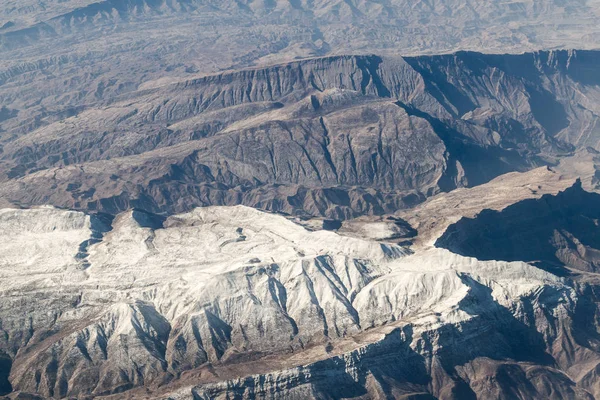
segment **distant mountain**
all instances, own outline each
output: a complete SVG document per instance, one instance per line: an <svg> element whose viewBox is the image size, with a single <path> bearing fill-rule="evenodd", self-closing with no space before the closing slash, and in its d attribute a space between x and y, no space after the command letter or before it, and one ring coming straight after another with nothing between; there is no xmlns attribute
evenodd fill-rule
<svg viewBox="0 0 600 400"><path fill-rule="evenodd" d="M312 1L302 0L235 1L193 0L107 0L101 1L71 0L66 2L39 1L7 2L0 10L0 17L10 23L0 35L3 49L13 49L25 45L34 45L36 41L52 36L68 34L82 30L111 29L118 25L144 21L144 30L153 30L146 23L153 19L160 22L168 30L176 30L169 18L175 15L193 20L209 14L213 17L210 28L232 33L234 29L255 29L259 24L272 25L266 29L298 29L307 33L289 37L288 46L312 44L322 41L335 51L354 51L394 49L404 52L424 51L433 52L464 49L479 50L489 47L508 50L556 47L582 47L587 43L594 46L600 32L595 24L600 12L597 4L591 1L580 1L567 4L550 0L517 2L460 0L425 2L398 0L359 1L355 0ZM202 32L195 30L190 33L201 38Z"/></svg>
<svg viewBox="0 0 600 400"><path fill-rule="evenodd" d="M73 115L83 108L113 101L117 96L178 81L190 80L202 75L291 62L300 59L349 54L376 54L383 56L431 55L466 50L488 53L516 53L550 49L597 49L600 36L600 9L595 2L588 0L568 2L545 0L515 2L494 0L412 1L381 0L373 1L342 0L336 1L275 0L261 1L157 0L72 0L62 1L4 0L0 6L0 105L17 113L27 130Z"/></svg>
<svg viewBox="0 0 600 400"><path fill-rule="evenodd" d="M343 56L312 59L268 67L223 73L147 88L44 119L23 120L17 112L8 112L3 126L0 172L0 193L5 202L27 206L46 203L69 208L117 213L132 206L158 213L183 212L202 205L245 205L293 214L345 219L367 214L381 214L410 206L438 192L484 183L504 173L557 164L562 158L600 146L597 109L600 105L599 78L596 74L600 53L591 51L557 51L509 55L488 55L464 52L451 55L411 57Z"/></svg>

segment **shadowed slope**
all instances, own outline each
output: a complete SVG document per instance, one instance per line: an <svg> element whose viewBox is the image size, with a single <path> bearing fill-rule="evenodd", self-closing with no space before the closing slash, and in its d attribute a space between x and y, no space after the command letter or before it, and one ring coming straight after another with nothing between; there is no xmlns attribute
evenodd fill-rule
<svg viewBox="0 0 600 400"><path fill-rule="evenodd" d="M484 260L499 260L514 261L519 260L536 263L542 268L565 274L563 266L587 272L598 272L600 265L600 195L586 192L581 187L579 180L574 186L554 196L547 195L535 200L525 200L500 211L483 210L474 219L464 218L450 226L444 234L436 241L436 246L448 249L455 253Z"/></svg>

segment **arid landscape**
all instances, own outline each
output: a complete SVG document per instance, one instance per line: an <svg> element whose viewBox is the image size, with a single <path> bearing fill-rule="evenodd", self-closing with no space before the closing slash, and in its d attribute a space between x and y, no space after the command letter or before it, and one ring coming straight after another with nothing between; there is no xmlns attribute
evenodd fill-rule
<svg viewBox="0 0 600 400"><path fill-rule="evenodd" d="M332 399L600 399L600 5L597 1L397 0L3 0L0 5L0 398L14 400L67 399Z"/></svg>

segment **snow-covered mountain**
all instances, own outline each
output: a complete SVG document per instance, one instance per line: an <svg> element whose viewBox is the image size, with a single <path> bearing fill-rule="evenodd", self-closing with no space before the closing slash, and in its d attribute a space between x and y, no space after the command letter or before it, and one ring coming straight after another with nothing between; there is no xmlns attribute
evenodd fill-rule
<svg viewBox="0 0 600 400"><path fill-rule="evenodd" d="M525 174L513 173L474 189L463 189L434 197L411 214L416 219L422 213L443 225L429 225L386 241L360 237L361 226L372 232L374 227L397 226L399 219L349 221L336 232L306 229L307 222L239 206L203 208L166 218L133 209L112 218L46 207L0 210L0 264L2 336L0 346L5 368L0 376L0 387L12 389L13 395L30 393L53 398L75 397L203 399L224 398L431 398L460 399L472 397L556 398L591 399L598 395L597 372L599 363L595 273L584 271L560 276L526 262L503 260L482 261L428 245L439 236L449 235L443 243L452 243L453 222L487 206L495 209L518 210L533 202L555 202L576 208L582 197L599 197L544 167ZM565 232L597 210L597 198L590 209L568 212L555 228ZM586 237L587 253L599 251L600 243ZM479 190L493 194L487 202L476 195ZM459 199L462 206L452 210L446 205ZM533 220L526 228L533 229L540 224Z"/></svg>

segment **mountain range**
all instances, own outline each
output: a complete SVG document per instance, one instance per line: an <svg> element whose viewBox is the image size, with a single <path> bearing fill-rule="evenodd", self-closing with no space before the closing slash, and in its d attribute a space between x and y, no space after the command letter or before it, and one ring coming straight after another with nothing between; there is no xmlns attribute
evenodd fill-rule
<svg viewBox="0 0 600 400"><path fill-rule="evenodd" d="M399 399L408 400L523 399L600 399L600 49L600 4L595 0L415 0L3 0L0 5L0 399L5 400L78 399L249 399Z"/></svg>
<svg viewBox="0 0 600 400"><path fill-rule="evenodd" d="M599 142L598 113L600 102L596 69L600 53L589 51L554 51L511 55L486 55L466 52L443 56L398 57L358 56L328 57L207 76L133 92L95 106L85 107L53 122L51 118L32 124L16 115L3 121L0 188L4 202L24 206L48 204L76 209L115 213L134 207L157 213L187 212L197 206L241 204L289 214L344 219L373 214L378 215L414 205L435 193L481 184L510 171L524 171L544 165L558 167L566 159L591 157L588 167L592 169ZM586 186L596 185L595 172L586 178Z"/></svg>

